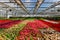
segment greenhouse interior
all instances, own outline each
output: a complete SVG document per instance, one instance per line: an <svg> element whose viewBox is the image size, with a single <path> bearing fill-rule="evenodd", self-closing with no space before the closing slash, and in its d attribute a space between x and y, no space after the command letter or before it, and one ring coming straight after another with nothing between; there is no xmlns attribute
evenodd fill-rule
<svg viewBox="0 0 60 40"><path fill-rule="evenodd" d="M60 40L60 0L0 0L0 40Z"/></svg>

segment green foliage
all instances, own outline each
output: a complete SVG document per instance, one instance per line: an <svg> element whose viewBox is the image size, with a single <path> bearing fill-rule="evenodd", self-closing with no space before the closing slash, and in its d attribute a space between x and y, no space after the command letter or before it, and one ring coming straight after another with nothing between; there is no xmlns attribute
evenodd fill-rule
<svg viewBox="0 0 60 40"><path fill-rule="evenodd" d="M17 36L19 35L19 31L23 29L25 25L26 24L18 24L18 26L16 27L11 28L7 29L4 29L4 31L0 31L0 35L3 36L4 34L5 39L8 40L14 40L16 37Z"/></svg>
<svg viewBox="0 0 60 40"><path fill-rule="evenodd" d="M29 20L40 19L38 20L43 19L45 18L37 17L12 17L8 19L11 20ZM8 18L0 18L1 19L3 20L6 19Z"/></svg>
<svg viewBox="0 0 60 40"><path fill-rule="evenodd" d="M3 20L7 18L1 17L0 16L0 20Z"/></svg>

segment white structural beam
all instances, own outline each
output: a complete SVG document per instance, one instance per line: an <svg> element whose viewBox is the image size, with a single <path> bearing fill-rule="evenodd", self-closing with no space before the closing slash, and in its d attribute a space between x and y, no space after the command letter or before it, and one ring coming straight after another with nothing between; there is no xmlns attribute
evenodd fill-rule
<svg viewBox="0 0 60 40"><path fill-rule="evenodd" d="M34 9L33 13L36 13L38 9L43 2L45 0L37 0L37 2Z"/></svg>
<svg viewBox="0 0 60 40"><path fill-rule="evenodd" d="M47 8L46 8L45 12L46 11L50 9L53 8L58 5L60 5L60 1L59 1L55 3L54 4Z"/></svg>
<svg viewBox="0 0 60 40"><path fill-rule="evenodd" d="M24 5L21 0L15 0L16 3L21 7L22 7L23 10L27 13L28 13L28 11Z"/></svg>

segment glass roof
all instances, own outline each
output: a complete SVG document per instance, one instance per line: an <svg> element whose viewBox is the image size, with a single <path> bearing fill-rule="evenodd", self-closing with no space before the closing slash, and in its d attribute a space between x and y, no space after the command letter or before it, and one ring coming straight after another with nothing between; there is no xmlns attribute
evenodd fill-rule
<svg viewBox="0 0 60 40"><path fill-rule="evenodd" d="M35 7L37 2L37 0L21 0L24 6L26 7L26 8L30 13L33 13ZM13 8L16 9L18 11L24 13L26 12L17 3L16 4L14 0L0 0L0 3L2 2L3 3L11 7L10 8ZM44 11L46 8L50 7L52 5L56 2L60 1L60 0L44 0L39 7L37 11L37 13L40 13L41 11ZM7 8L9 9L9 7L7 7L1 4L0 4L0 10L2 10L3 9L3 10L5 10L6 12ZM56 6L57 8L60 7L60 5ZM4 9L3 8L6 8L6 10ZM1 9L2 8L2 9Z"/></svg>

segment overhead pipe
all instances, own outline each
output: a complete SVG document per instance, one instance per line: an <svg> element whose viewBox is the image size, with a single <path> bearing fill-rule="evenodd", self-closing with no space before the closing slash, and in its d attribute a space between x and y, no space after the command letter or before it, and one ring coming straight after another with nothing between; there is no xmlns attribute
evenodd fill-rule
<svg viewBox="0 0 60 40"><path fill-rule="evenodd" d="M24 5L21 0L15 0L16 3L27 13L28 13L28 11L26 7Z"/></svg>
<svg viewBox="0 0 60 40"><path fill-rule="evenodd" d="M37 2L34 9L33 13L35 14L37 11L39 7L40 7L44 0L37 0Z"/></svg>

